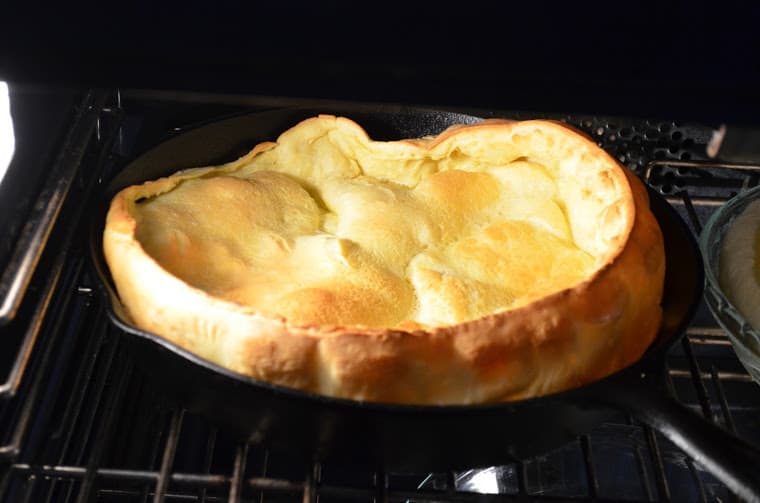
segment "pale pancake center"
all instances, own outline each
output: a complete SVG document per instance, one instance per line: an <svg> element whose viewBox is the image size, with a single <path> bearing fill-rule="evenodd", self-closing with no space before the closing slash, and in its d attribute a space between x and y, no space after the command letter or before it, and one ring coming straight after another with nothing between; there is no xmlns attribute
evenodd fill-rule
<svg viewBox="0 0 760 503"><path fill-rule="evenodd" d="M367 156L363 145L347 137L328 132L308 139L307 147L271 148L231 170L222 168L180 181L170 191L138 201L131 210L137 222L136 237L147 253L172 274L213 296L251 307L269 317L282 317L299 324L415 328L456 324L513 308L580 283L599 267L600 249L585 249L576 242L566 209L567 191L556 167L536 159L521 157L497 162L456 151L442 158L418 153L420 149Z"/></svg>

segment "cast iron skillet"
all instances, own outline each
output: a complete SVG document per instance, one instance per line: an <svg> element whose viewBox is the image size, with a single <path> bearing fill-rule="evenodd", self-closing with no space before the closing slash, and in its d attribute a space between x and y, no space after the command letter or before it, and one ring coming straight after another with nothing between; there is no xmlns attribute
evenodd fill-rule
<svg viewBox="0 0 760 503"><path fill-rule="evenodd" d="M91 256L109 305L110 320L121 329L142 368L183 406L252 442L287 450L306 461L340 459L396 470L416 471L485 466L505 463L549 451L589 431L619 408L657 429L746 500L760 497L760 453L685 408L663 393L665 352L682 336L702 295L703 266L694 238L675 211L660 196L650 191L651 205L665 236L667 268L663 303L664 319L661 331L648 351L637 363L606 378L574 390L517 402L469 406L406 406L360 402L330 398L275 386L239 375L204 360L159 337L131 326L116 293L102 253L102 232L109 201L117 191L129 185L167 175L183 168L220 163L239 157L260 141L271 140L301 120L322 112L348 116L366 128L374 139L394 139L435 134L452 124L478 122L478 118L459 114L393 106L340 105L318 110L303 108L274 110L235 117L203 125L165 141L134 160L109 184L94 214L91 236Z"/></svg>

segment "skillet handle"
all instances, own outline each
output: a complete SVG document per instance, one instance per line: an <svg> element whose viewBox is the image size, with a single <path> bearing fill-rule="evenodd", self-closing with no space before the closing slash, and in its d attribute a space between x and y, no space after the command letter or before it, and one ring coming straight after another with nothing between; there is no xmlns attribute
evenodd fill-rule
<svg viewBox="0 0 760 503"><path fill-rule="evenodd" d="M760 451L706 420L664 393L659 388L648 384L644 375L640 377L624 380L625 386L617 386L609 390L601 399L606 403L623 410L661 433L712 474L744 501L760 502Z"/></svg>

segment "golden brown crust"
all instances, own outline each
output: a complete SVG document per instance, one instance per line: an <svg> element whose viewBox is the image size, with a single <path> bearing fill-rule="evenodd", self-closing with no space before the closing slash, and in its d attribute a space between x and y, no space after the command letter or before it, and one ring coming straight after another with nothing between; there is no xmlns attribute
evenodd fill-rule
<svg viewBox="0 0 760 503"><path fill-rule="evenodd" d="M104 251L121 298L137 326L160 335L214 363L254 378L331 396L382 402L443 404L513 400L559 391L599 379L639 359L658 331L665 263L662 237L641 182L590 141L560 123L541 121L516 122L495 120L446 130L435 138L422 141L372 142L360 127L348 119L322 116L307 120L282 135L277 143L262 144L239 160L218 168L202 168L123 190L112 201L104 234ZM305 289L283 300L284 310L298 315L286 318L215 296L172 275L137 240L136 200L169 192L183 182L203 175L244 172L257 163L273 162L260 155L270 151L270 157L291 138L318 126L341 132L336 141L371 149L372 156L408 159L403 172L392 174L399 184L415 187L430 179L427 162L432 158L441 165L462 155L486 165L510 159L539 159L553 171L574 243L594 257L594 267L585 278L557 291L525 297L521 303L467 321L438 326L411 318L365 326L350 318L352 311L379 320L383 312L373 313L361 288L339 290ZM420 187L430 202L439 196L472 213L490 197L486 189L479 198L450 190L462 184L450 170L439 186ZM342 296L339 309L355 306L334 319L353 320L338 325L318 317L321 307L337 305L332 295L341 295L351 290L352 303ZM396 292L390 273L365 280L392 292L392 299L406 310L403 287ZM350 163L334 163L313 169L355 169ZM358 257L340 247L337 259L351 262ZM373 174L372 158L360 159L364 174ZM481 236L472 253L486 253ZM380 248L373 257L397 252ZM488 235L497 240L500 229L493 228Z"/></svg>

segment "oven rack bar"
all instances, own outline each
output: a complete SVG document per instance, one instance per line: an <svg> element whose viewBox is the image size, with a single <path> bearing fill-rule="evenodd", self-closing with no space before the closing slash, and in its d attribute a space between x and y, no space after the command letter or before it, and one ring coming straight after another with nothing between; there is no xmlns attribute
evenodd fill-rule
<svg viewBox="0 0 760 503"><path fill-rule="evenodd" d="M304 481L298 481L260 477L250 477L239 481L241 485L253 490L299 495L303 495L303 501L316 501L317 494L323 498L336 497L359 501L441 500L446 497L446 501L479 502L524 501L525 494L487 494L471 492L455 492L443 490L423 490L385 489L386 494L377 499L378 490L374 488L355 488L324 484L315 485L308 476ZM158 488L147 493L151 501L185 499L194 501L202 498L181 492L174 493L158 489L162 476L159 471L147 471L100 468L96 472L97 479L155 484ZM12 469L14 475L27 478L27 483L32 483L41 478L54 478L65 481L82 481L88 476L87 469L83 467L67 466L34 466L26 464L15 464ZM190 488L233 487L236 482L234 475L211 474L205 475L190 473L173 473L166 477L166 481L175 487ZM243 497L231 491L230 498L209 496L205 501L224 501L237 502L258 500ZM130 496L145 494L137 490L115 489L103 489L100 494L118 494ZM539 496L542 501L563 501L569 499L564 496ZM604 502L613 500L594 497L594 501ZM632 503L648 501L631 499Z"/></svg>
<svg viewBox="0 0 760 503"><path fill-rule="evenodd" d="M113 113L113 109L102 110L108 93L91 91L79 106L81 112L60 154L47 186L43 189L33 211L44 209L44 215L37 219L34 214L27 222L16 246L14 254L0 280L0 293L2 305L0 309L0 327L9 330L20 330L19 325L26 324L14 361L0 387L0 400L15 394L23 378L47 311L44 295L40 296L37 309L26 319L17 319L17 314L28 288L33 280L45 289L57 284L58 267L62 265L71 250L75 235L98 181L100 171L86 177L80 169L86 157L91 155L98 158L97 166L105 165L102 158L109 149L117 136L114 125L104 133L106 127L100 125L106 122L101 115L105 113ZM56 253L55 265L47 269L42 267L45 254ZM48 239L55 239L55 250L44 250ZM59 216L63 211L67 218L59 223ZM73 209L68 210L64 206L74 205ZM72 201L72 191L77 197ZM46 276L37 278L34 274Z"/></svg>
<svg viewBox="0 0 760 503"><path fill-rule="evenodd" d="M87 289L79 286L85 261L80 245L84 242L82 223L90 199L98 182L96 177L86 176L78 165L70 174L75 178L66 182L67 199L61 200L54 219L49 222L52 229L46 232L46 237L56 245L41 251L35 261L36 267L29 284L29 292L16 317L3 328L4 344L18 336L13 360L0 387L0 462L10 462L19 456L30 428L49 414L45 406L53 398L53 391L59 389L57 381L50 382L57 371L62 357L71 356L67 339L73 331L82 330L80 316L83 308L77 303L82 294L87 294ZM96 117L94 126L89 123L91 113L100 110L91 101L102 102L105 92L90 92L79 107L86 111L80 121L88 125L74 126L74 131L88 130L86 145L63 147L79 151L75 155L80 165L93 158L98 165L104 164L104 157L113 140L113 135L106 137L101 126L102 112ZM75 156L71 153L59 157Z"/></svg>
<svg viewBox="0 0 760 503"><path fill-rule="evenodd" d="M52 167L50 175L40 193L23 228L7 266L0 277L0 326L8 323L14 318L44 249L62 207L82 165L83 156L96 129L99 115L106 101L108 92L100 90L93 90L87 93L78 110L73 128L69 131L58 157Z"/></svg>

